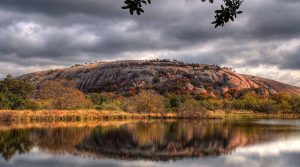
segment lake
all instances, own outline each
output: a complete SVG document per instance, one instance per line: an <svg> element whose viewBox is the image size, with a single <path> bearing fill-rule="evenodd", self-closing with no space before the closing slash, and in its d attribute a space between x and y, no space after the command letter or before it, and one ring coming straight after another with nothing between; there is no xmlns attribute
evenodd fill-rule
<svg viewBox="0 0 300 167"><path fill-rule="evenodd" d="M149 120L139 121L108 121L88 123L73 123L68 125L61 123L53 124L21 125L13 127L8 127L4 125L0 125L0 167L90 167L94 166L101 167L157 167L161 166L176 167L195 167L203 166L208 167L213 166L238 167L243 166L250 167L275 167L279 166L292 167L298 167L300 163L300 120L192 120Z"/></svg>

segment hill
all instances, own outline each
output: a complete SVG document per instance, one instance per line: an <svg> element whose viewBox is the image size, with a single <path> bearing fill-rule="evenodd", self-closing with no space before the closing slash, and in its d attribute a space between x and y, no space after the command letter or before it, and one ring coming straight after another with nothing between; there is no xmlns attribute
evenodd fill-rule
<svg viewBox="0 0 300 167"><path fill-rule="evenodd" d="M239 92L246 90L250 90L262 96L267 96L271 94L281 93L300 94L300 88L264 78L237 73L229 68L217 66L218 65L194 64L189 64L177 61L161 60L126 60L122 61L100 62L82 65L76 65L69 68L43 71L24 75L17 78L18 79L32 82L36 85L46 80L54 80L58 79L75 80L77 84L77 88L87 93L94 92L100 92L111 91L123 94L134 93L139 90L143 89L154 90L161 93L168 92L177 92L183 94L195 94L193 95L203 94L220 97L221 96L238 96Z"/></svg>

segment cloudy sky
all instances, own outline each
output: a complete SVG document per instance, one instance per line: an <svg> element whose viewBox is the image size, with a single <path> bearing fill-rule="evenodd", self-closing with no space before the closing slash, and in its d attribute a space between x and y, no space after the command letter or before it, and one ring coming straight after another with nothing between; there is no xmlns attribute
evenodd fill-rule
<svg viewBox="0 0 300 167"><path fill-rule="evenodd" d="M230 66L238 72L261 76L300 86L300 0L245 0L242 9L244 13L234 22L227 25L223 28L215 28L210 24L213 20L214 10L220 7L220 2L213 4L203 3L199 0L153 0L152 5L145 7L146 13L140 16L131 16L128 11L122 10L123 0L0 0L0 77L10 74L17 76L22 74L39 70L67 67L77 63L87 63L99 60L142 59L164 58L181 60L187 62L217 64L224 66Z"/></svg>

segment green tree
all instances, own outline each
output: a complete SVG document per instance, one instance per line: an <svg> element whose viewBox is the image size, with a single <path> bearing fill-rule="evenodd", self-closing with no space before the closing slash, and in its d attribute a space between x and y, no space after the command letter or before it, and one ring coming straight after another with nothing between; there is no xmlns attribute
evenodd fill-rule
<svg viewBox="0 0 300 167"><path fill-rule="evenodd" d="M30 98L34 90L34 86L30 83L15 79L10 75L9 74L6 78L1 81L0 82L0 109L24 109L28 107L31 103Z"/></svg>
<svg viewBox="0 0 300 167"><path fill-rule="evenodd" d="M5 95L6 94L0 93L0 109L9 109L11 104L10 103L8 99Z"/></svg>

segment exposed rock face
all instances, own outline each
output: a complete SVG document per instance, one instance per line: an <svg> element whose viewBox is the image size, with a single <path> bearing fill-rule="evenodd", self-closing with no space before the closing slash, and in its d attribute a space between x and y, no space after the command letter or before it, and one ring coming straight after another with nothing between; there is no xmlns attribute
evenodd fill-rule
<svg viewBox="0 0 300 167"><path fill-rule="evenodd" d="M77 66L64 69L52 70L33 73L18 77L18 79L30 81L36 85L45 80L64 79L68 79L77 81L77 88L85 92L92 92L115 91L119 93L126 93L126 91L134 89L153 89L162 92L169 91L182 93L205 94L211 94L215 96L223 96L230 93L234 96L234 93L247 89L253 90L258 94L264 96L276 93L283 93L300 94L300 88L292 86L275 81L259 77L240 74L234 72L227 68L222 68L216 65L194 64L187 64L176 61L161 60L141 61L129 60L131 61L124 61L102 62L91 64Z"/></svg>

